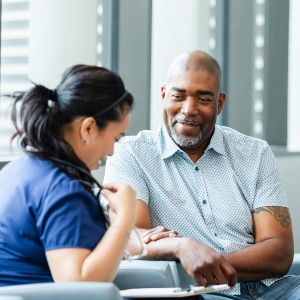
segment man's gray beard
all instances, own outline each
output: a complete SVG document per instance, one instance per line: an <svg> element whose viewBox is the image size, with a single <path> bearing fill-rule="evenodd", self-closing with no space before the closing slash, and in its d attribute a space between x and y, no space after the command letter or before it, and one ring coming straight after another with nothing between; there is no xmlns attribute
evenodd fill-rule
<svg viewBox="0 0 300 300"><path fill-rule="evenodd" d="M171 133L171 137L178 146L185 147L190 147L195 145L201 140L202 136L202 134L201 130L199 136L192 138L180 136L175 132L175 130L173 126L171 126L170 129Z"/></svg>

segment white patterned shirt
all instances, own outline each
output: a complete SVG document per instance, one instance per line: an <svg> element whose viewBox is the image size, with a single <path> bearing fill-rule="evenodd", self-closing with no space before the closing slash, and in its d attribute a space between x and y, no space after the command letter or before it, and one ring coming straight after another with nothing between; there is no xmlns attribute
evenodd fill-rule
<svg viewBox="0 0 300 300"><path fill-rule="evenodd" d="M264 141L244 135L232 129L216 125L211 141L202 157L195 164L187 154L178 147L162 125L156 132L143 130L136 136L123 137L115 146L115 154L107 160L104 183L117 181L126 183L132 186L136 193L137 198L147 203L150 213L152 227L161 226L177 231L181 236L191 237L213 248L220 253L228 253L238 251L254 244L252 211L257 208L265 206L277 206L288 207L278 167L274 156L268 144ZM268 287L279 278L262 280ZM230 293L239 295L239 283Z"/></svg>

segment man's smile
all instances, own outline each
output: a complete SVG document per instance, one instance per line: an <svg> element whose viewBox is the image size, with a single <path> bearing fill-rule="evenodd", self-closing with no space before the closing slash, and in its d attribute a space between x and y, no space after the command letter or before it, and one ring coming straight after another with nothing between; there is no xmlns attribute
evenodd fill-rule
<svg viewBox="0 0 300 300"><path fill-rule="evenodd" d="M200 126L200 124L198 123L182 122L176 122L184 126L193 127Z"/></svg>

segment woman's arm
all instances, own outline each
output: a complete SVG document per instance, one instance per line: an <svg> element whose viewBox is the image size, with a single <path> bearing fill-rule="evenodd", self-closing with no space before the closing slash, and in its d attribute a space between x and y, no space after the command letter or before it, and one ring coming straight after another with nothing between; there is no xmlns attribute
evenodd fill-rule
<svg viewBox="0 0 300 300"><path fill-rule="evenodd" d="M105 282L112 281L116 274L120 262L123 256L129 237L130 233L135 221L135 213L136 207L135 192L127 185L118 183L106 185L102 192L109 202L110 207L114 212L116 216L114 221L101 240L93 251L81 248L63 248L47 251L46 254L51 273L55 282L84 281L101 281Z"/></svg>

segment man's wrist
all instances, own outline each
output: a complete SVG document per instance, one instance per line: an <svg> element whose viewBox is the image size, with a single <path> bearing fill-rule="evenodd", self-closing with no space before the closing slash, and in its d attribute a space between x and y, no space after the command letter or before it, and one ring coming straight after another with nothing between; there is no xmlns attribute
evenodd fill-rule
<svg viewBox="0 0 300 300"><path fill-rule="evenodd" d="M174 248L174 255L176 258L176 259L180 260L180 257L182 252L188 245L188 244L192 238L186 237L179 237L174 239L176 242Z"/></svg>

